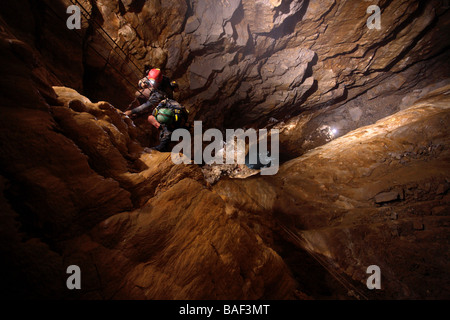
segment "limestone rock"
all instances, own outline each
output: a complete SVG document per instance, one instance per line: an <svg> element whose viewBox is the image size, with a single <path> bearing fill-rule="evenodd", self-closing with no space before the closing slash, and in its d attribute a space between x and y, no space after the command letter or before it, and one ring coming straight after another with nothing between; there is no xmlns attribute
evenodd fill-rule
<svg viewBox="0 0 450 320"><path fill-rule="evenodd" d="M448 215L444 213L449 204L449 198L444 198L434 191L448 180L448 149L443 149L430 160L425 153L411 154L407 163L397 160L390 162L381 158L390 150L404 154L411 144L421 145L436 144L448 145L449 132L446 123L449 116L448 94L450 86L430 93L419 102L407 109L380 120L376 124L355 130L282 165L277 175L273 177L230 182L223 179L215 186L215 190L237 206L262 216L272 211L286 231L286 237L330 267L339 265L337 273L354 279L346 281L346 285L355 285L361 298L370 297L421 299L431 296L449 297L449 276L440 277L448 267L448 262L440 258L448 249L447 233L448 225ZM365 269L372 264L380 265L385 282L385 292L367 297ZM384 203L381 208L376 202ZM441 271L431 273L430 269Z"/></svg>
<svg viewBox="0 0 450 320"><path fill-rule="evenodd" d="M98 289L102 296L109 298L184 299L228 299L232 298L249 299L281 297L289 298L292 293L294 282L290 277L281 258L256 236L248 232L246 227L237 219L228 218L225 214L225 204L221 198L188 177L150 201L138 211L116 215L103 222L91 231L90 238L75 239L72 244L75 248L93 248L68 253L68 260L75 263L78 255L92 256L92 262L103 276L106 286ZM277 289L267 290L275 285ZM82 259L83 263L87 263L88 259Z"/></svg>
<svg viewBox="0 0 450 320"><path fill-rule="evenodd" d="M377 194L374 199L375 199L375 203L383 203L398 200L399 198L399 193L394 191L390 191L392 192L385 192Z"/></svg>
<svg viewBox="0 0 450 320"><path fill-rule="evenodd" d="M291 299L318 298L445 299L449 298L448 257L448 183L449 62L448 9L441 0L421 1L404 0L381 2L381 30L367 28L367 1L216 0L137 1L79 0L89 16L82 16L81 30L68 30L66 25L68 0L19 0L0 3L0 65L2 72L0 91L1 239L3 290L15 298L107 299ZM197 165L173 165L169 153L142 152L157 141L157 130L150 128L145 118L130 120L122 112L134 98L137 82L146 67L159 67L181 86L175 98L190 109L190 118L204 121L204 128L279 128L282 163L278 175L264 178L235 166L203 168ZM65 272L66 262L81 266L85 291L68 293L59 275ZM366 267L375 263L381 268L386 290L366 293Z"/></svg>
<svg viewBox="0 0 450 320"><path fill-rule="evenodd" d="M136 139L140 133L130 119L110 104L103 101L94 103L71 88L50 86L44 79L35 85L37 79L22 70L13 47L3 40L6 66L12 62L12 72L4 76L4 81L19 78L30 83L28 87L18 87L24 95L35 94L37 107L13 104L16 93L1 95L1 158L2 172L1 185L2 222L0 226L3 236L0 242L3 270L9 286L22 285L10 290L10 295L17 298L112 299L233 299L294 298L295 282L283 260L272 248L273 243L252 232L247 222L228 215L229 207L218 195L208 190L201 169L196 165L175 165L170 158L170 153L145 152ZM83 290L79 292L66 290L59 274L66 275L66 265L78 265L83 273ZM24 51L23 59L29 61L33 51ZM36 87L43 87L42 91L35 92Z"/></svg>
<svg viewBox="0 0 450 320"><path fill-rule="evenodd" d="M243 0L242 3L245 14L249 22L250 29L252 33L268 33L281 26L286 19L295 15L303 8L304 1L287 1L257 0L255 1Z"/></svg>
<svg viewBox="0 0 450 320"><path fill-rule="evenodd" d="M288 119L311 110L322 109L335 103L351 108L359 107L364 115L369 115L362 120L372 123L398 110L398 102L405 97L405 93L439 82L446 78L445 67L431 68L448 60L448 40L445 23L448 13L439 0L426 2L402 1L382 5L382 30L369 29L366 24L368 17L366 2L305 1L233 0L215 1L180 0L168 2L114 1L81 2L92 18L84 21L80 33L85 40L86 53L84 57L75 31L67 35L53 31L52 24L62 30L66 27L50 8L64 7L60 0L45 0L37 11L23 0L4 8L7 23L29 34L46 51L38 54L46 66L59 78L53 85L64 85L80 90L93 101L106 100L122 110L132 101L136 85L146 65L161 68L178 81L182 89L177 98L197 113L209 112L205 119L210 127L220 122L220 126L243 125L265 126L271 117ZM47 21L40 26L45 37L37 37L32 30L31 23L18 23L8 17L7 12L13 12L17 6L34 18L28 21ZM274 69L274 60L282 61L290 72L282 78L274 74L271 81L258 73ZM359 126L362 119L354 114L355 127L348 123L345 133ZM52 48L65 54L55 60L46 48ZM313 59L306 59L298 66L298 59L303 53L314 54ZM355 106L355 97L365 107ZM251 109L247 103L250 98L253 104ZM218 63L218 55L226 58ZM378 110L388 103L387 110ZM379 103L380 99L387 99L385 104ZM283 65L277 65L277 69L283 70ZM79 80L83 75L85 80L82 84ZM296 136L291 143L298 144ZM250 94L248 87L255 89ZM237 118L236 109L240 111Z"/></svg>

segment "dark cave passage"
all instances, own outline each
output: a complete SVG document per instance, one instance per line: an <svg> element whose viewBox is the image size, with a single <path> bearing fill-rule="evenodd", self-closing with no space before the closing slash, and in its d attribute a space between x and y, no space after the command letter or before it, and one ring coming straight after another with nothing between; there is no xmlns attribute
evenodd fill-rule
<svg viewBox="0 0 450 320"><path fill-rule="evenodd" d="M381 6L381 29L368 28L368 1L300 1L228 0L215 3L199 0L173 1L84 1L79 30L67 28L67 0L20 0L0 3L0 66L3 76L0 91L1 239L2 273L7 280L3 292L19 299L232 300L321 300L446 299L450 298L449 259L450 148L449 9L443 1L386 1ZM172 98L189 110L192 158L184 163L174 162L176 140L165 152L149 149L159 144L161 131L151 124L151 110L137 117L129 114L142 71L158 67L168 80L178 83ZM268 130L267 149L252 149L249 136L238 150L245 163L206 164L204 152L215 128L222 136L221 147L211 153L226 155L226 130ZM69 291L65 283L69 264L81 267L83 291ZM383 290L370 290L366 285L368 266L380 267ZM200 143L194 138L196 121L202 124ZM271 174L262 174L273 165L277 169ZM253 164L252 152L259 153Z"/></svg>

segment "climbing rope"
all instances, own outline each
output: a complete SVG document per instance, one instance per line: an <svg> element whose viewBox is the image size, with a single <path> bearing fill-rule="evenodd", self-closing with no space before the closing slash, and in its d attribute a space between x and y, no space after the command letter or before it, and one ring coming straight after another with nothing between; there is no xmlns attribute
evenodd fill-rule
<svg viewBox="0 0 450 320"><path fill-rule="evenodd" d="M124 49L117 44L117 43L108 33L98 22L96 19L94 19L87 9L77 0L71 0L72 4L77 5L81 7L85 13L83 13L84 17L89 21L93 21L100 29L106 36L109 40L110 39L115 46L111 45L105 37L99 32L100 35L105 41L113 50L117 55L123 59L126 63L131 62L134 67L141 73L139 74L143 74L142 70L140 69L128 55L124 50ZM115 47L119 48L120 50L125 56L128 60L128 61L124 58L120 56L117 52ZM139 79L140 77L141 76L136 74L135 70L131 70Z"/></svg>
<svg viewBox="0 0 450 320"><path fill-rule="evenodd" d="M109 41L104 37L102 33L96 29L100 35L111 48L129 67L128 62L129 60L135 68L142 74L143 74L142 70L137 66L124 50L124 49L117 44L117 43L99 23L92 16L86 8L77 0L71 0L72 4L80 6L84 11L83 16L89 21L93 21L107 37L107 38L111 40L115 46L111 45ZM136 96L135 98L128 106L124 111L126 111L130 109L138 99ZM146 89L138 89L139 95L144 97L143 92ZM124 59L116 50L116 47L120 49L120 51L125 55ZM141 76L136 74L136 72L130 68L132 72L133 72L137 79L141 79ZM118 73L129 82L116 68L115 69ZM99 54L92 46L91 47ZM127 57L128 61L126 59Z"/></svg>
<svg viewBox="0 0 450 320"><path fill-rule="evenodd" d="M316 261L335 279L346 289L348 294L354 296L358 300L365 299L363 300L368 300L368 298L347 280L340 274L336 271L334 267L327 265L331 264L327 262L316 253L309 249L306 245L306 241L298 236L297 232L293 231L288 227L278 221L278 224L284 232L289 239L305 250L306 253L308 254ZM233 183L244 193L258 206L265 211L267 209L258 203L250 194L235 182L231 178L229 181Z"/></svg>
<svg viewBox="0 0 450 320"><path fill-rule="evenodd" d="M281 229L286 233L287 237L291 239L295 243L301 247L304 248L307 253L313 258L326 270L347 290L348 294L353 296L360 301L361 298L368 301L368 298L340 274L336 271L334 267L329 267L327 262L321 257L306 246L306 241L302 238L295 232L286 226L282 224L280 224Z"/></svg>
<svg viewBox="0 0 450 320"><path fill-rule="evenodd" d="M108 58L106 58L94 47L87 41L87 45L98 55L104 60L106 64L112 67L116 72L118 74L129 84L134 88L136 87L135 83L131 82L117 67L110 62ZM54 15L56 17L64 23L64 29L66 26L66 18L60 16L50 5L46 5ZM99 33L101 36L108 44L112 49L126 64L129 67L128 61L121 56L121 55L117 53L116 49L107 41L101 33ZM115 43L118 48L120 48L123 53L127 56L122 48L117 45L117 44L101 26L93 19L89 16L90 19L96 23L111 40ZM80 38L83 44L83 37L75 28L74 30L75 34ZM130 109L133 104L137 99L136 97L130 104L126 110ZM135 63L130 59L128 60L140 71L139 67L137 67ZM134 70L131 70L138 79L142 78L138 76ZM137 91L142 95L143 95L144 88ZM87 12L85 8L76 0L75 1ZM86 18L85 14L82 15ZM74 4L72 0L70 1Z"/></svg>

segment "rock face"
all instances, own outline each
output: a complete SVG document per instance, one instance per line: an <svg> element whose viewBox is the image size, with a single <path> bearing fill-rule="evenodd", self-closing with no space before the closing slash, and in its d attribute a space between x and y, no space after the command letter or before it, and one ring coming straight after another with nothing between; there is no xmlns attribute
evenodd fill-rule
<svg viewBox="0 0 450 320"><path fill-rule="evenodd" d="M129 104L145 65L159 67L180 83L181 91L177 98L190 109L193 117L203 120L208 127L266 126L271 118L278 119L280 126L293 124L294 116L313 110L315 122L325 122L330 116L337 122L342 134L363 125L369 124L398 110L402 99L413 92L446 79L448 66L448 9L444 2L436 0L424 2L404 0L375 2L365 1L301 1L297 0L269 1L221 0L214 1L180 0L168 2L140 1L79 1L82 15L82 29L64 33L66 17L65 8L68 4L61 0L44 0L38 5L31 1L22 0L3 5L4 19L27 40L37 44L46 66L67 86L74 88L95 101L106 100L123 110ZM303 138L314 133L315 129L300 127L286 135L286 148L302 143ZM381 29L370 29L370 5L377 5L381 11ZM361 108L362 118L355 116L349 121L338 117L356 108ZM14 12L23 11L30 18L25 22L16 20ZM321 139L314 139L313 144L322 144ZM58 59L54 57L53 51L59 51ZM317 114L318 108L326 114Z"/></svg>
<svg viewBox="0 0 450 320"><path fill-rule="evenodd" d="M449 267L448 257L449 247L449 197L446 191L450 186L449 137L448 119L450 115L449 86L431 93L412 106L372 125L355 130L282 165L278 174L272 178L254 177L241 181L222 180L214 187L215 191L236 206L257 215L271 215L276 217L281 229L292 242L303 248L326 265L340 277L347 279L343 284L361 298L371 297L365 285L367 278L366 269L371 265L380 266L382 276L382 290L376 296L391 299L425 299L449 296L450 280L446 272Z"/></svg>
<svg viewBox="0 0 450 320"><path fill-rule="evenodd" d="M449 93L448 8L443 1L319 1L273 0L77 1L82 13L81 30L70 30L66 27L68 0L18 1L0 3L0 67L2 71L0 105L1 274L5 280L4 293L16 298L119 299L446 299L450 298L449 259ZM264 177L235 166L213 167L172 163L170 153L144 152L144 147L155 145L158 133L141 119L133 121L122 113L131 100L145 65L161 68L181 86L175 98L189 108L191 120L203 120L203 128L279 128L282 164L276 176ZM82 291L67 290L67 266L78 265L82 271ZM369 290L366 286L368 266L380 266L383 290ZM368 5L377 5L381 10L381 29L368 28ZM221 178L224 172L232 178Z"/></svg>
<svg viewBox="0 0 450 320"><path fill-rule="evenodd" d="M45 78L39 75L39 68L32 64L33 58L32 51L9 34L2 34L2 66L9 68L3 80L10 83L14 79L21 79L26 85L16 87L11 92L2 91L1 111L2 189L2 240L0 245L3 272L9 297L17 298L148 299L266 299L295 298L295 282L281 257L244 220L238 218L220 197L207 188L201 169L195 165L173 165L169 153L145 153L136 139L140 133L131 120L107 102L92 103L89 99L68 88L47 86ZM82 292L72 292L65 287L66 268L71 265L78 265L83 271ZM17 103L17 90L30 99ZM270 229L267 225L258 232Z"/></svg>

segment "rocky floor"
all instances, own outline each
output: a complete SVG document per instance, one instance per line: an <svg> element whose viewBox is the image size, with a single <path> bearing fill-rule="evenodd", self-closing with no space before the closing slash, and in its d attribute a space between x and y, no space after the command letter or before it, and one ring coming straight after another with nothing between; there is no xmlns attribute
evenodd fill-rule
<svg viewBox="0 0 450 320"><path fill-rule="evenodd" d="M448 79L448 8L440 1L379 1L383 16L381 30L367 29L367 1L303 1L227 0L214 7L207 1L120 1L81 1L90 15L78 33L66 30L66 0L20 0L0 3L0 241L2 294L10 298L63 299L450 299L449 257L450 147L449 123L450 89ZM175 97L190 109L191 120L204 120L204 128L279 128L282 161L277 175L263 176L245 166L204 166L172 163L170 153L143 151L157 140L144 121L126 117L122 111L132 98L139 75L131 69L131 60L141 67L148 63L165 68L165 72L179 82L181 92ZM82 268L82 290L68 290L66 283L70 264ZM376 264L381 270L381 290L367 289L368 267ZM116 56L111 40L121 47L126 58ZM104 28L112 38L100 36Z"/></svg>
<svg viewBox="0 0 450 320"><path fill-rule="evenodd" d="M408 108L368 126L355 130L282 165L277 175L268 177L253 175L245 179L223 177L213 185L208 184L200 167L196 165L173 165L169 153L146 153L132 140L134 129L132 122L109 104L91 102L70 89L54 87L60 105L54 106L47 124L31 116L39 110L21 113L23 127L8 139L11 146L24 140L21 135L41 130L23 151L32 156L33 163L15 152L8 155L17 159L8 161L9 178L2 183L8 200L4 199L5 215L3 251L10 258L4 268L16 278L15 269L24 272L38 265L27 277L27 295L70 296L55 276L63 277L64 265L79 265L83 271L83 291L72 298L99 299L266 299L447 298L449 293L448 264L449 152L448 147L449 87L444 87L427 95ZM382 269L382 290L375 293L364 287L367 266L376 264ZM43 141L59 142L60 152L37 156ZM78 172L63 170L76 157ZM48 206L43 209L38 190L44 190ZM18 114L9 108L9 123ZM40 289L44 281L49 281L44 292Z"/></svg>
<svg viewBox="0 0 450 320"><path fill-rule="evenodd" d="M449 279L447 275L449 246L448 229L449 198L448 194L449 182L448 124L449 86L431 93L409 108L381 120L373 125L360 128L332 141L282 165L278 174L269 178L251 178L245 181L220 181L214 189L238 206L262 214L271 213L288 239L314 255L318 255L329 264L338 268L338 272L362 283L367 279L366 268L374 264L381 268L383 276L383 288L376 296L384 298L407 298L426 299L438 296L448 297Z"/></svg>

